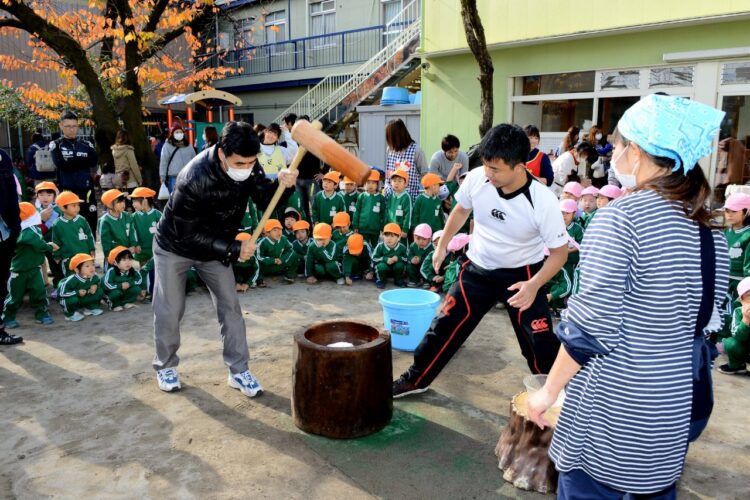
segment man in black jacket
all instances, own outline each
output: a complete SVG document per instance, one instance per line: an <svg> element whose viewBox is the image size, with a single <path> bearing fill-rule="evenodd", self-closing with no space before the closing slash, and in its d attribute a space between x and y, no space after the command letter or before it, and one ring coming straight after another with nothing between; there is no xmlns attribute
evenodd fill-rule
<svg viewBox="0 0 750 500"><path fill-rule="evenodd" d="M154 367L160 389L169 392L182 388L176 368L179 361L177 353L180 343L179 324L184 312L186 276L190 268L194 267L211 292L220 325L224 361L229 369L228 384L250 397L260 394L263 388L248 370L248 350L245 325L235 288L231 262L251 259L256 247L249 241L235 241L250 196L261 211L265 209L280 182L288 188L294 187L297 174L286 170L279 171L278 180L270 181L256 160L261 145L250 124L231 121L225 125L219 143L196 156L178 175L175 187L158 225L153 247L155 263L155 282L153 298L155 350ZM289 196L291 189L286 189L285 197Z"/></svg>
<svg viewBox="0 0 750 500"><path fill-rule="evenodd" d="M20 232L20 218L18 196L13 170L12 160L6 152L0 149L0 345L9 345L19 343L23 341L22 337L7 334L2 324L3 307L7 291L7 286L10 270L11 261L14 255L17 238Z"/></svg>
<svg viewBox="0 0 750 500"><path fill-rule="evenodd" d="M62 114L60 124L62 136L58 139L50 143L50 151L57 170L57 185L60 191L73 191L83 202L80 215L86 219L94 235L96 235L97 221L97 206L93 186L93 180L97 167L97 154L91 143L78 137L78 118L73 112L67 111Z"/></svg>

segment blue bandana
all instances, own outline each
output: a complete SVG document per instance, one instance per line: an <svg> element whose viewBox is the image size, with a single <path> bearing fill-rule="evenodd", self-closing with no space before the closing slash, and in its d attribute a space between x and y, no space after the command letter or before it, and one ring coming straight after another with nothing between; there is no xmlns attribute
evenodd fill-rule
<svg viewBox="0 0 750 500"><path fill-rule="evenodd" d="M685 174L693 168L699 159L710 154L713 149L713 141L725 113L714 108L685 98L668 96L649 95L632 106L624 113L617 126L620 133L630 141L634 142L645 151L654 156L671 158L676 162L673 171L682 170Z"/></svg>

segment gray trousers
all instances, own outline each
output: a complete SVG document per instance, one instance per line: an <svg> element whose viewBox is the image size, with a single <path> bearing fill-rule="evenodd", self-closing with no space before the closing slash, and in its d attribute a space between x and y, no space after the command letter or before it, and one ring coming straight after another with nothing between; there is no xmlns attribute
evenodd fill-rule
<svg viewBox="0 0 750 500"><path fill-rule="evenodd" d="M219 261L196 261L164 250L154 240L153 247L155 270L155 280L152 301L154 316L154 332L155 354L153 365L155 370L178 366L179 360L177 353L180 346L180 322L184 314L186 279L189 269L194 266L202 280L206 283L216 310L223 342L223 357L232 374L240 373L248 369L248 361L249 357L245 324L235 287L235 282L231 266L223 266Z"/></svg>

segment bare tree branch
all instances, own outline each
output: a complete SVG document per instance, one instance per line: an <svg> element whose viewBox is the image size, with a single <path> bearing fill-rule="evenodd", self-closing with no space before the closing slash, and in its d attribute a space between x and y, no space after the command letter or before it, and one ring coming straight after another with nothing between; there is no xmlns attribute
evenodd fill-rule
<svg viewBox="0 0 750 500"><path fill-rule="evenodd" d="M163 34L152 43L151 46L141 53L141 60L146 61L165 48L169 43L183 35L188 27L195 32L198 27L212 14L212 7L208 5L204 5L198 13L189 21Z"/></svg>

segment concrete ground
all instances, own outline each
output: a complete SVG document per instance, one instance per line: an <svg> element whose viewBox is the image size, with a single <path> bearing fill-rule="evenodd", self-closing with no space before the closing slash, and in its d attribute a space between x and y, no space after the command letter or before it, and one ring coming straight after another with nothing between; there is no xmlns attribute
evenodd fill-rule
<svg viewBox="0 0 750 500"><path fill-rule="evenodd" d="M0 349L0 404L4 423L0 427L0 498L374 498L543 498L514 488L503 481L493 450L507 418L510 397L523 388L522 379L527 371L505 312L493 310L426 394L395 401L392 424L373 436L354 440L333 440L305 434L293 425L290 407L293 334L318 320L344 318L383 324L376 288L368 283L345 288L334 285L285 285L272 280L269 288L241 295L251 352L251 369L267 389L263 396L251 400L227 387L215 317L209 294L200 291L190 296L184 322L180 369L184 390L168 395L157 389L150 364L153 353L150 305L89 319L77 324L66 322L56 305L52 309L56 322L52 327L36 327L27 308L18 317L26 344ZM680 498L750 498L750 377L715 375L717 405L706 433L690 450L685 473L679 486ZM400 374L410 363L411 355L394 351L394 375Z"/></svg>

